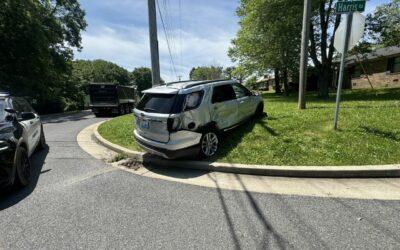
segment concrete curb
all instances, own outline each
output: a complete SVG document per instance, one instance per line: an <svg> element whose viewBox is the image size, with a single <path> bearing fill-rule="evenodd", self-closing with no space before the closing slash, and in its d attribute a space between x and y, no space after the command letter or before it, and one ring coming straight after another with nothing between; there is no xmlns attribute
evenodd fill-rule
<svg viewBox="0 0 400 250"><path fill-rule="evenodd" d="M166 167L176 167L190 169L241 174L259 175L268 176L295 177L322 178L375 178L400 177L400 164L384 165L347 166L280 166L254 165L230 163L209 162L201 161L173 160L168 160L140 152L130 150L110 142L103 138L98 132L98 127L104 122L100 122L94 128L94 138L102 145L109 149L132 158L137 161L144 164L151 164Z"/></svg>

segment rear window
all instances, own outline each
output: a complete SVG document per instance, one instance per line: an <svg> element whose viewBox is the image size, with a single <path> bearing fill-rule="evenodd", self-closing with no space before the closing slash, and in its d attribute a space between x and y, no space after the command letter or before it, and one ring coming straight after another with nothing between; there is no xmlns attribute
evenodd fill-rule
<svg viewBox="0 0 400 250"><path fill-rule="evenodd" d="M170 94L145 94L139 103L137 109L147 112L154 113L168 114L173 113L178 113L182 111L182 108L184 99L184 95Z"/></svg>

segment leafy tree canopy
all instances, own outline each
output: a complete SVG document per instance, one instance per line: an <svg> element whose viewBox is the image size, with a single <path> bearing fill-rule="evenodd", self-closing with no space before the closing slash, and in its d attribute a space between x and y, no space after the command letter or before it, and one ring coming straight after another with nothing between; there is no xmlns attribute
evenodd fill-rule
<svg viewBox="0 0 400 250"><path fill-rule="evenodd" d="M192 69L190 72L189 76L191 80L213 80L225 78L223 76L223 67L215 66L199 66L201 67L192 68Z"/></svg>
<svg viewBox="0 0 400 250"><path fill-rule="evenodd" d="M17 94L31 97L37 101L36 108L45 112L51 112L48 107L57 107L54 109L61 109L62 105L61 95L65 99L71 99L66 91L66 85L71 68L69 63L73 56L73 48L81 49L81 31L85 29L87 25L84 18L85 13L81 8L78 0L1 0L0 5L0 89L5 89Z"/></svg>
<svg viewBox="0 0 400 250"><path fill-rule="evenodd" d="M137 89L137 90L141 96L142 91L143 91L152 87L152 73L150 68L142 67L138 68L135 68L129 75L129 77L133 84L136 85Z"/></svg>

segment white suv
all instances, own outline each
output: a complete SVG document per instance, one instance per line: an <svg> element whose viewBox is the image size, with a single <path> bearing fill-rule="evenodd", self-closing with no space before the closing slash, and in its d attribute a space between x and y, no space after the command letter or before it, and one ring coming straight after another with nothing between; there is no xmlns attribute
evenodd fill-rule
<svg viewBox="0 0 400 250"><path fill-rule="evenodd" d="M254 94L236 81L230 80L217 80L215 81L191 81L172 83L155 87L144 91L144 95L134 111L135 130L134 134L138 144L148 152L168 159L198 155L203 158L215 155L218 149L220 133L235 127L253 116L262 116L264 105L261 97Z"/></svg>

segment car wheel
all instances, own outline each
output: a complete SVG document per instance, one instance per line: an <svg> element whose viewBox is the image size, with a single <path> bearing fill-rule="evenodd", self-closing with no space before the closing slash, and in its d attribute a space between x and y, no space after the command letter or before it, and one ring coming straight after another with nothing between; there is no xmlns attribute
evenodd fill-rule
<svg viewBox="0 0 400 250"><path fill-rule="evenodd" d="M17 149L15 162L16 172L16 184L19 186L26 186L30 183L31 175L31 165L27 150L21 146Z"/></svg>
<svg viewBox="0 0 400 250"><path fill-rule="evenodd" d="M46 148L46 141L44 132L43 127L42 125L41 127L41 131L40 140L38 145L38 149L42 150Z"/></svg>
<svg viewBox="0 0 400 250"><path fill-rule="evenodd" d="M219 144L219 139L217 133L216 133L213 131L208 131L203 134L200 143L200 157L203 158L208 158L213 156L217 153Z"/></svg>
<svg viewBox="0 0 400 250"><path fill-rule="evenodd" d="M125 109L121 104L119 112L120 115L124 115L125 113Z"/></svg>
<svg viewBox="0 0 400 250"><path fill-rule="evenodd" d="M256 117L254 118L259 118L263 116L264 110L264 106L263 104L259 104L257 107L257 108L254 115Z"/></svg>

